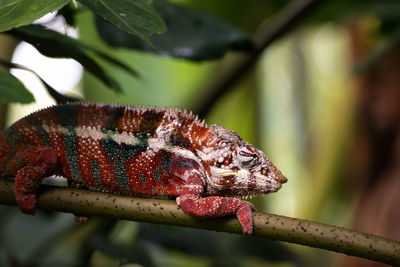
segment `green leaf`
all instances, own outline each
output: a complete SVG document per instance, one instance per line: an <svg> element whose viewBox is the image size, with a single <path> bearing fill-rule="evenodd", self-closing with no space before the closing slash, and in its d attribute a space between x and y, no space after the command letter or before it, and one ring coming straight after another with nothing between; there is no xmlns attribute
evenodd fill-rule
<svg viewBox="0 0 400 267"><path fill-rule="evenodd" d="M6 31L13 28L29 24L43 16L48 13L59 9L66 5L71 0L0 0L0 31Z"/></svg>
<svg viewBox="0 0 400 267"><path fill-rule="evenodd" d="M156 10L154 9L149 0L121 0L117 1L113 0L78 0L93 12L110 22L119 29L134 35L145 41L151 46L150 37L157 32L159 34L167 30L164 22Z"/></svg>
<svg viewBox="0 0 400 267"><path fill-rule="evenodd" d="M99 34L104 41L111 46L138 49L158 54L198 61L218 58L224 55L227 50L232 49L246 51L251 51L254 47L252 40L247 34L219 19L203 12L181 5L174 4L163 0L154 0L154 6L160 13L162 17L167 23L168 31L163 34L152 36L151 41L155 49L136 37L119 30L99 17L95 18Z"/></svg>
<svg viewBox="0 0 400 267"><path fill-rule="evenodd" d="M51 57L73 58L83 65L85 69L94 75L112 89L118 92L122 91L119 85L89 54L90 51L97 54L101 57L114 63L128 71L132 74L137 75L137 73L129 67L118 61L109 57L108 58L102 53L95 49L81 43L77 40L51 30L49 30L39 25L31 25L12 30L9 33L15 37L31 44L41 53L46 56Z"/></svg>
<svg viewBox="0 0 400 267"><path fill-rule="evenodd" d="M34 101L34 97L17 78L9 73L0 70L0 102L13 102L26 103L30 103Z"/></svg>

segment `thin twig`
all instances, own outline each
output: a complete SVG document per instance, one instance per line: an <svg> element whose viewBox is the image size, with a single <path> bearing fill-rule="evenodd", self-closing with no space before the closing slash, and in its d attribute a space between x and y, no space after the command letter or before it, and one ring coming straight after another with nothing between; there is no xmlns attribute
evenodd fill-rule
<svg viewBox="0 0 400 267"><path fill-rule="evenodd" d="M186 214L172 200L146 199L115 195L92 191L60 187L42 186L40 192L38 206L42 209L66 212L88 216L106 216L121 219L189 227L236 233L241 233L241 226L234 217L217 218L213 219L193 217ZM400 243L392 240L348 229L287 217L269 214L254 212L254 236L260 236L272 239L315 247L361 257L381 262L400 266ZM11 205L15 205L12 180L0 179L0 203Z"/></svg>
<svg viewBox="0 0 400 267"><path fill-rule="evenodd" d="M261 29L255 36L256 48L253 53L237 55L227 69L221 71L216 78L205 91L206 95L201 99L195 103L192 109L195 113L200 115L200 117L204 117L216 101L232 87L250 68L256 61L265 48L269 46L274 41L292 29L296 25L298 25L300 20L307 15L318 2L320 0L293 0L270 22L263 27Z"/></svg>

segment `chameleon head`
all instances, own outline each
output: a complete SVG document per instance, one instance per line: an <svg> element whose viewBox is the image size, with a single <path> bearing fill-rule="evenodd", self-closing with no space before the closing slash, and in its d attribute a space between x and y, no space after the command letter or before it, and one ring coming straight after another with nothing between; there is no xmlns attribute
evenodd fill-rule
<svg viewBox="0 0 400 267"><path fill-rule="evenodd" d="M208 162L210 169L209 186L206 190L210 193L220 195L245 196L253 196L259 194L274 192L280 189L282 184L288 181L286 178L268 159L263 152L248 143L243 141L241 137L236 133L226 129L218 125L212 125L211 131L219 141L210 151L213 156L208 155Z"/></svg>

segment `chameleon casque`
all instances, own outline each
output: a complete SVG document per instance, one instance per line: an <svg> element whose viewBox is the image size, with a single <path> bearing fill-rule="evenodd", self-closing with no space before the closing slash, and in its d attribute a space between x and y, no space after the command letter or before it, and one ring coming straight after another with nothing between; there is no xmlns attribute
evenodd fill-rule
<svg viewBox="0 0 400 267"><path fill-rule="evenodd" d="M146 197L165 198L175 198L184 212L192 216L215 217L236 214L245 235L253 232L252 217L253 204L234 197L246 197L277 191L287 180L262 152L243 140L238 134L218 125L208 126L191 113L175 109L99 104L72 103L54 106L36 112L16 122L0 134L0 176L15 176L15 195L17 203L22 212L33 215L35 213L38 188L44 178L53 175L63 176L73 183L78 183L90 188L120 194Z"/></svg>

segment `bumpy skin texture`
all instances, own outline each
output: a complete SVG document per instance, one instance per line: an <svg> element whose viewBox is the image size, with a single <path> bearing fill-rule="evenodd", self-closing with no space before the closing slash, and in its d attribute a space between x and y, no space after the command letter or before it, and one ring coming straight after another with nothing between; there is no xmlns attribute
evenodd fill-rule
<svg viewBox="0 0 400 267"><path fill-rule="evenodd" d="M165 198L176 198L177 202L187 214L204 217L216 217L235 214L241 223L244 234L252 234L252 204L234 197L245 197L277 191L286 180L280 172L265 156L262 152L242 140L239 135L218 125L213 125L209 127L195 116L179 110L98 104L82 104L78 103L54 106L34 113L16 122L0 134L0 176L15 176L15 195L18 205L22 212L34 215L38 188L44 178L55 174L65 177L74 184L82 184L90 188L120 194L148 197Z"/></svg>

